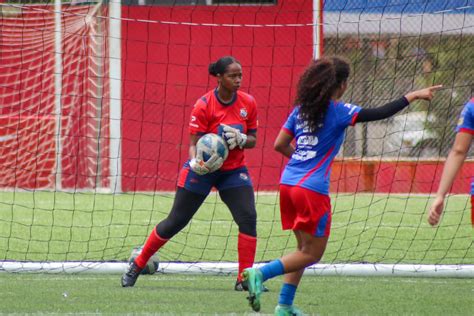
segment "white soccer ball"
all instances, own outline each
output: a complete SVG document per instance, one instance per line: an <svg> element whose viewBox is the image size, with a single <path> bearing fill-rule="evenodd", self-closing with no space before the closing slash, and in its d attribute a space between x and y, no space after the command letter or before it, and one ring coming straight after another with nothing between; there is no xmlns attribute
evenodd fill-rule
<svg viewBox="0 0 474 316"><path fill-rule="evenodd" d="M159 260L158 253L155 253L148 261L146 265L141 272L141 274L152 274L156 273L159 267ZM131 255L129 259L129 263L130 263L141 253L143 246L138 246L140 247L134 247L132 250Z"/></svg>
<svg viewBox="0 0 474 316"><path fill-rule="evenodd" d="M227 159L229 152L229 148L228 150L227 144L222 137L213 133L209 133L202 136L198 141L196 145L197 151L197 157L205 162L215 153L220 157L223 158L223 163ZM217 165L210 171L212 172L217 171L222 165Z"/></svg>

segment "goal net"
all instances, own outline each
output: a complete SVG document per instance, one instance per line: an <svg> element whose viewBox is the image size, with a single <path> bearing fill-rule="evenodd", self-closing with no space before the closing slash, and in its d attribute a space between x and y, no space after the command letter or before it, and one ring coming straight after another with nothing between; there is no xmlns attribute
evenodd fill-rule
<svg viewBox="0 0 474 316"><path fill-rule="evenodd" d="M293 105L296 81L308 62L321 54L345 56L351 63L350 87L343 100L366 107L377 107L414 89L436 84L444 86L432 102L416 102L392 118L348 128L344 145L334 164L331 179L333 222L330 240L323 261L308 270L317 273L363 273L383 271L387 274L436 275L472 276L474 272L473 230L470 221L470 181L474 164L468 159L452 189L441 224L434 229L426 223L426 210L438 185L444 160L452 144L457 118L463 105L472 97L472 66L474 62L474 7L472 1L318 1L296 0L263 1L201 0L112 0L108 1L1 1L0 73L0 271L122 271L133 248L142 245L155 225L166 217L172 205L178 172L187 158L189 139L187 126L193 102L217 84L207 71L209 63L224 55L234 55L242 64L244 76L242 90L251 93L258 102L259 123L257 148L246 151L246 159L255 188L258 217L258 245L256 263L275 259L295 248L293 235L280 229L278 190L279 176L286 162L273 148L273 142ZM212 192L192 221L159 252L161 272L237 272L237 226L216 193Z"/></svg>

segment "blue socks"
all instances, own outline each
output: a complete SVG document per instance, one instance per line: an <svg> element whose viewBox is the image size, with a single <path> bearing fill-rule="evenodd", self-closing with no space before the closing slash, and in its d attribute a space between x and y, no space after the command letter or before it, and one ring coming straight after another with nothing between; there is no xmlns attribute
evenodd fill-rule
<svg viewBox="0 0 474 316"><path fill-rule="evenodd" d="M262 274L262 282L277 276L284 274L284 267L281 261L279 259L272 261L258 269ZM297 286L288 283L284 283L281 289L278 304L283 305L292 306L296 292Z"/></svg>
<svg viewBox="0 0 474 316"><path fill-rule="evenodd" d="M282 287L280 293L279 300L278 304L283 305L292 306L296 291L297 290L297 286L290 284L285 283Z"/></svg>
<svg viewBox="0 0 474 316"><path fill-rule="evenodd" d="M279 259L272 261L260 268L259 269L262 274L263 279L262 282L266 281L267 280L276 276L283 275L284 273L284 267L282 263Z"/></svg>

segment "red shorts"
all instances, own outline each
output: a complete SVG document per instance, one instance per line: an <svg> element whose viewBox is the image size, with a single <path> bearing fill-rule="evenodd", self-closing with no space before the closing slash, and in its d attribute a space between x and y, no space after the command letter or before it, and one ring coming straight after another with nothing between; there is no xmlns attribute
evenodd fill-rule
<svg viewBox="0 0 474 316"><path fill-rule="evenodd" d="M282 185L280 187L280 207L282 226L283 230L300 230L317 237L327 237L330 235L331 217L331 206L330 199L328 195L321 194L308 189L296 186Z"/></svg>

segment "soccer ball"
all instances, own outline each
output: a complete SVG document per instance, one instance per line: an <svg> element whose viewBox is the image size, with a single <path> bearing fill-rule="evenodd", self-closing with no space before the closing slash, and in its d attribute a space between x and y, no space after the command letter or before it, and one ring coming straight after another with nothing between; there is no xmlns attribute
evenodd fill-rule
<svg viewBox="0 0 474 316"><path fill-rule="evenodd" d="M201 159L205 162L215 153L219 156L225 161L228 157L229 151L226 143L222 137L213 133L209 133L202 136L198 141L196 146L197 148L197 157ZM218 170L222 165L218 165L220 166L215 166L211 172Z"/></svg>
<svg viewBox="0 0 474 316"><path fill-rule="evenodd" d="M148 261L146 265L141 272L141 274L154 274L158 270L159 264L159 258L157 253L155 253ZM132 250L131 255L129 259L129 263L130 263L141 253L143 246L138 246L140 247L134 247Z"/></svg>

